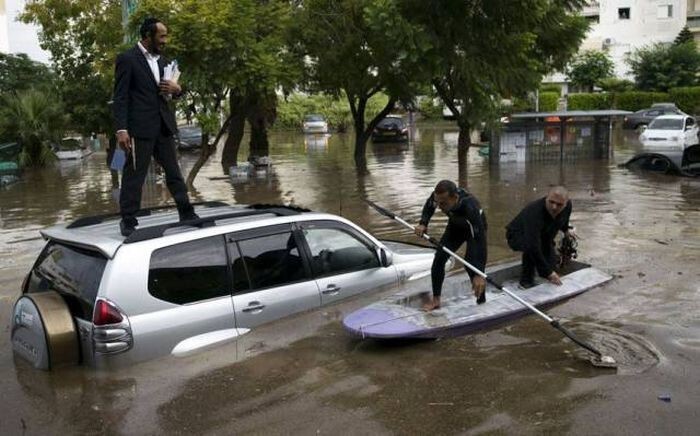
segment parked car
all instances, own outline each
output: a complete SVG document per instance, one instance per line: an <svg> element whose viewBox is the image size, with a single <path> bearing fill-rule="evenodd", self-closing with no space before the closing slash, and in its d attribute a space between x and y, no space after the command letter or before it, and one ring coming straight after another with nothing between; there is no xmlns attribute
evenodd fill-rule
<svg viewBox="0 0 700 436"><path fill-rule="evenodd" d="M698 127L695 118L684 114L682 115L663 115L652 120L648 127L640 135L640 141L645 149L676 150L683 150L700 142L698 135Z"/></svg>
<svg viewBox="0 0 700 436"><path fill-rule="evenodd" d="M387 141L408 141L408 128L400 115L389 115L378 123L372 133L372 139L374 142Z"/></svg>
<svg viewBox="0 0 700 436"><path fill-rule="evenodd" d="M328 123L322 115L316 114L305 115L302 126L303 133L328 133Z"/></svg>
<svg viewBox="0 0 700 436"><path fill-rule="evenodd" d="M658 116L670 114L683 114L683 112L672 103L656 103L647 109L643 109L632 114L628 115L624 118L623 129L638 129L644 126L648 126L651 121Z"/></svg>
<svg viewBox="0 0 700 436"><path fill-rule="evenodd" d="M380 241L355 224L339 216L283 206L231 206L217 202L196 204L200 220L180 223L176 212L163 207L146 209L135 232L127 238L120 236L117 215L87 217L42 231L48 241L22 285L22 294L15 305L11 331L14 352L38 368L46 369L63 364L83 364L101 367L117 366L167 355L183 355L236 338L263 324L297 313L327 306L357 295L399 286L403 282L429 275L434 253L433 249L396 242Z"/></svg>
<svg viewBox="0 0 700 436"><path fill-rule="evenodd" d="M178 126L178 133L175 139L176 147L180 150L191 150L201 148L202 142L202 130L200 126L196 125L187 125L183 126Z"/></svg>
<svg viewBox="0 0 700 436"><path fill-rule="evenodd" d="M91 154L93 151L83 145L82 137L78 136L70 136L62 139L59 144L54 145L54 153L59 160L79 160Z"/></svg>

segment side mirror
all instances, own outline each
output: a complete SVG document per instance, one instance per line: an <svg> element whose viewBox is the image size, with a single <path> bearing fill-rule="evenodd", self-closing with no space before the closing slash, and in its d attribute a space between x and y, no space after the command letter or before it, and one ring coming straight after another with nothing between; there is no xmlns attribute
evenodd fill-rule
<svg viewBox="0 0 700 436"><path fill-rule="evenodd" d="M377 248L377 251L381 266L385 268L391 266L393 263L393 254L383 248Z"/></svg>

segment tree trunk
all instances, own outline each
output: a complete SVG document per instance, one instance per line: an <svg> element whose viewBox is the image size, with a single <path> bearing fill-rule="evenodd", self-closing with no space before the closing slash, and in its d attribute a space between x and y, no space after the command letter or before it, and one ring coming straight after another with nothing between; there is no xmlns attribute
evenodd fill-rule
<svg viewBox="0 0 700 436"><path fill-rule="evenodd" d="M458 185L464 188L468 188L468 147L458 146Z"/></svg>
<svg viewBox="0 0 700 436"><path fill-rule="evenodd" d="M231 118L228 130L228 135L222 153L222 169L224 174L228 175L231 166L236 166L238 162L237 158L240 149L240 145L244 134L245 123L249 110L250 105L247 96L232 91L229 99Z"/></svg>
<svg viewBox="0 0 700 436"><path fill-rule="evenodd" d="M356 110L352 110L355 132L355 146L354 157L357 166L366 168L366 146L372 132L379 122L389 114L394 109L397 99L392 96L383 109L365 126L365 116L366 104L370 97L361 97L357 103Z"/></svg>
<svg viewBox="0 0 700 436"><path fill-rule="evenodd" d="M203 144L198 159L189 173L186 180L186 185L190 190L194 188L194 181L199 171L209 158L214 154L223 134L229 127L231 120L231 116L229 116L219 130L215 139L211 144L208 138L208 134L203 133Z"/></svg>
<svg viewBox="0 0 700 436"><path fill-rule="evenodd" d="M471 126L468 122L460 120L458 123L459 127L458 147L468 149L471 145Z"/></svg>
<svg viewBox="0 0 700 436"><path fill-rule="evenodd" d="M269 141L267 133L267 128L273 124L276 118L276 106L277 98L275 92L261 95L257 95L251 99L254 103L248 113L248 121L251 127L250 148L250 156L269 156Z"/></svg>

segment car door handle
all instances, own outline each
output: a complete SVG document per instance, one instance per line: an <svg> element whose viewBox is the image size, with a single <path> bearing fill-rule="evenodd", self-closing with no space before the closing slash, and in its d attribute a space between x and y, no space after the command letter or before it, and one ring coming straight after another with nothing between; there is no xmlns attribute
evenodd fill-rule
<svg viewBox="0 0 700 436"><path fill-rule="evenodd" d="M265 305L263 305L256 301L249 303L248 307L242 309L242 311L247 313L252 312L260 313L265 307Z"/></svg>
<svg viewBox="0 0 700 436"><path fill-rule="evenodd" d="M326 289L322 291L323 294L328 295L335 295L339 293L341 289L341 288L333 284L328 284L330 285L327 285Z"/></svg>

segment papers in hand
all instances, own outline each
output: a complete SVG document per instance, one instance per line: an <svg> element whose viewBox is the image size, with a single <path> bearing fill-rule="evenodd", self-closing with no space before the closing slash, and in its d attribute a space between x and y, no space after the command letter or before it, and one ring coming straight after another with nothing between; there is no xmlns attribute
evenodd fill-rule
<svg viewBox="0 0 700 436"><path fill-rule="evenodd" d="M180 73L177 61L174 60L164 67L164 71L163 78L165 80L171 80L177 84L179 79Z"/></svg>

